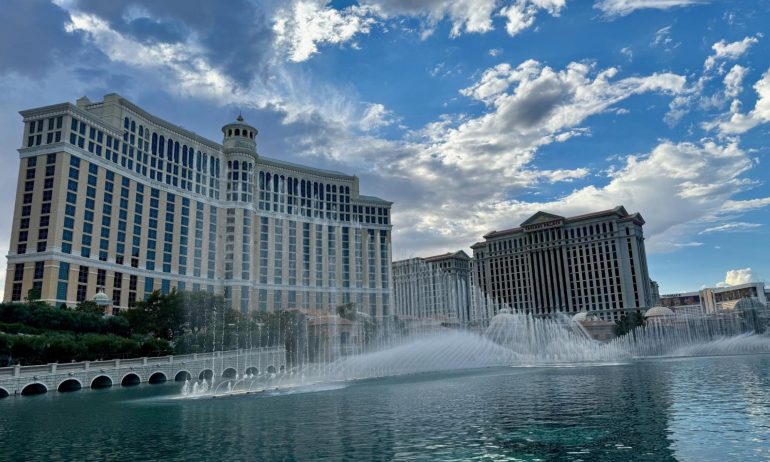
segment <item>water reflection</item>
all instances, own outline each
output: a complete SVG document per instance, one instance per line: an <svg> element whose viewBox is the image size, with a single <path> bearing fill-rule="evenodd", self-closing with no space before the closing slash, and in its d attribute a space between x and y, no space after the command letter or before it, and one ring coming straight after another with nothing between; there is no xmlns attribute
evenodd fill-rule
<svg viewBox="0 0 770 462"><path fill-rule="evenodd" d="M192 400L173 399L179 387L172 385L81 392L0 401L0 450L3 460L100 460L118 457L129 460L495 460L748 460L769 458L766 442L770 436L770 355L639 361L623 365L535 368L502 368L418 375L351 383L346 386L309 389L302 392Z"/></svg>

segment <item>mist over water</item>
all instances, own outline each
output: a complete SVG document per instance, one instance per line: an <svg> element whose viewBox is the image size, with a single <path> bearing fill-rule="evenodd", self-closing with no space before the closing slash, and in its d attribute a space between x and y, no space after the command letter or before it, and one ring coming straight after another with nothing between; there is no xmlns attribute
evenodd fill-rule
<svg viewBox="0 0 770 462"><path fill-rule="evenodd" d="M615 363L632 361L639 358L770 353L770 335L752 332L739 317L721 319L681 317L649 320L646 325L605 343L591 339L580 324L567 317L541 318L504 311L493 317L485 331L479 332L438 327L409 335L380 336L373 344L342 353L331 353L313 361L301 361L284 371L266 374L238 376L234 379L220 379L210 383L205 381L189 382L184 385L183 395L191 397L265 391L278 389L313 386L318 384L431 372L503 366L536 366Z"/></svg>

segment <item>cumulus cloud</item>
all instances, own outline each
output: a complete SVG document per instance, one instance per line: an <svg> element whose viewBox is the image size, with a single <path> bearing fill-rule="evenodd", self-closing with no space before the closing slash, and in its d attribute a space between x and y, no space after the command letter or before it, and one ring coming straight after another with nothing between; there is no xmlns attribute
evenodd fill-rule
<svg viewBox="0 0 770 462"><path fill-rule="evenodd" d="M713 54L708 57L704 64L705 70L710 70L720 61L734 60L737 59L746 53L750 47L758 42L758 37L746 37L739 41L731 42L727 42L723 39L712 45Z"/></svg>
<svg viewBox="0 0 770 462"><path fill-rule="evenodd" d="M667 9L702 3L708 3L708 0L599 0L594 4L594 8L601 10L607 17L616 17L625 16L630 14L637 10L644 9L658 9L662 10Z"/></svg>
<svg viewBox="0 0 770 462"><path fill-rule="evenodd" d="M728 135L742 134L761 124L770 122L770 70L769 68L753 86L757 96L754 108L745 113L740 111L740 104L737 102L731 105L729 114L713 122L704 123L704 128L711 129L716 128L720 133Z"/></svg>
<svg viewBox="0 0 770 462"><path fill-rule="evenodd" d="M702 109L723 108L732 98L731 113L738 113L740 106L740 102L734 99L742 90L743 81L748 69L736 63L729 71L725 71L725 63L738 59L747 53L750 47L757 42L761 34L752 37L748 36L739 41L727 42L723 39L712 45L713 53L708 56L704 62L703 69L699 77L683 94L676 97L669 105L669 110L663 120L670 126L675 126L697 103ZM705 94L709 83L720 75L724 75L722 89L710 95ZM716 122L708 122L703 124L704 128L708 130L718 126L727 116L723 116ZM741 121L735 121L739 126L746 123Z"/></svg>
<svg viewBox="0 0 770 462"><path fill-rule="evenodd" d="M561 10L566 6L566 0L519 0L502 8L498 14L506 18L506 31L510 36L514 36L533 25L538 12L543 10L552 16L559 17Z"/></svg>
<svg viewBox="0 0 770 462"><path fill-rule="evenodd" d="M755 280L752 269L750 268L745 268L739 269L730 270L726 272L725 280L717 283L717 287L726 287L749 283L750 282L754 282Z"/></svg>
<svg viewBox="0 0 770 462"><path fill-rule="evenodd" d="M736 64L730 70L725 76L723 80L724 88L724 94L726 98L734 98L739 95L742 90L742 83L748 71L746 67Z"/></svg>
<svg viewBox="0 0 770 462"><path fill-rule="evenodd" d="M402 16L420 17L425 20L423 36L431 35L433 29L437 23L446 18L452 23L450 34L454 38L464 33L484 33L493 29L492 16L497 6L497 0L424 0L420 1L406 0L364 0L361 4L375 8L380 17L386 18Z"/></svg>
<svg viewBox="0 0 770 462"><path fill-rule="evenodd" d="M540 208L563 210L578 213L606 206L610 208L622 202L631 202L634 194L619 186L608 189L604 200L596 201L584 187L562 201L539 203L522 202L510 199L540 182L571 181L585 177L590 173L586 168L551 170L540 170L531 165L539 147L583 135L582 123L589 117L610 110L617 103L636 94L651 92L675 94L683 89L685 78L668 73L618 79L616 68L598 69L593 64L571 63L564 69L556 70L534 60L528 60L515 67L505 63L487 69L475 83L461 91L464 96L477 100L486 106L487 112L475 118L446 119L430 124L418 133L418 140L403 147L410 153L383 164L381 170L386 178L400 179L411 186L399 192L414 198L408 210L396 210L394 221L401 229L403 237L413 242L432 242L435 247L451 242L453 247L465 246L496 226L505 227L515 225ZM649 180L660 173L650 171Z"/></svg>
<svg viewBox="0 0 770 462"><path fill-rule="evenodd" d="M273 30L276 36L276 45L286 49L290 60L296 62L304 61L319 52L319 47L325 45L338 45L354 41L356 36L369 33L374 25L391 19L406 18L420 18L422 29L421 38L428 38L440 21L447 20L451 23L450 37L457 37L465 33L485 33L494 29L493 16L506 17L506 31L513 36L534 25L537 15L542 11L556 18L566 5L566 0L517 0L502 7L497 0L426 0L418 2L410 0L362 0L358 4L339 9L333 7L329 0L293 0L275 13Z"/></svg>
<svg viewBox="0 0 770 462"><path fill-rule="evenodd" d="M340 10L327 6L328 2L324 0L295 0L277 11L273 30L276 35L276 45L287 47L289 59L295 62L305 61L318 51L318 46L326 44L341 44L349 41L358 34L368 34L376 20L370 16L372 9L353 5Z"/></svg>

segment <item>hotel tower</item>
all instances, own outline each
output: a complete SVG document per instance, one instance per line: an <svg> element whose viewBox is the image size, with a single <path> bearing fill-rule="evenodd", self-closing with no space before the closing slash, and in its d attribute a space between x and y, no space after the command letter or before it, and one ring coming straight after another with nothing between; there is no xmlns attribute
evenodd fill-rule
<svg viewBox="0 0 770 462"><path fill-rule="evenodd" d="M154 290L206 291L223 294L232 307L244 312L304 308L332 309L340 304L354 302L358 310L377 316L391 314L391 202L359 194L359 178L334 171L313 168L261 156L256 151L257 130L240 117L223 127L221 145L150 114L115 93L96 103L81 97L76 104L65 103L22 111L24 130L6 280L5 302L34 298L53 304L72 306L104 290L116 310L130 308Z"/></svg>

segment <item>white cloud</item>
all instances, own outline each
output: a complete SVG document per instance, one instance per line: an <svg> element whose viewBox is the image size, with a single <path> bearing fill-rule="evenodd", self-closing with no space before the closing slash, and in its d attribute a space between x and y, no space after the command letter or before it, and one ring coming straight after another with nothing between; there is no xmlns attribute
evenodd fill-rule
<svg viewBox="0 0 770 462"><path fill-rule="evenodd" d="M718 288L719 287L725 287L732 286L754 282L755 280L752 269L750 268L744 268L742 269L738 269L730 270L726 272L725 280L716 284Z"/></svg>
<svg viewBox="0 0 770 462"><path fill-rule="evenodd" d="M746 67L737 64L732 67L723 80L724 86L724 94L726 98L734 98L738 96L742 90L742 83L748 71Z"/></svg>
<svg viewBox="0 0 770 462"><path fill-rule="evenodd" d="M731 222L707 228L700 232L700 234L704 234L725 232L729 232L744 231L758 228L763 225L757 223L737 222Z"/></svg>
<svg viewBox="0 0 770 462"><path fill-rule="evenodd" d="M112 60L122 62L144 69L163 67L173 76L173 87L176 92L185 95L205 95L212 98L227 98L236 86L228 76L214 68L202 58L200 47L195 43L165 43L143 44L130 39L111 29L106 21L94 15L71 12L71 21L64 28L69 32L82 31Z"/></svg>
<svg viewBox="0 0 770 462"><path fill-rule="evenodd" d="M457 37L463 32L470 33L484 33L493 29L492 16L497 6L497 0L423 0L419 1L407 0L364 0L361 4L373 7L379 16L385 18L403 16L423 17L425 20L423 37L430 35L435 25L447 17L452 24L450 36Z"/></svg>
<svg viewBox="0 0 770 462"><path fill-rule="evenodd" d="M727 43L724 39L712 45L713 53L706 58L701 75L684 93L673 100L669 105L669 110L663 120L670 126L676 125L691 109L697 101L702 109L722 108L731 98L735 98L742 90L742 82L748 70L744 67L736 64L725 74L725 62L732 60L736 60L745 54L753 44L757 43L761 33L753 37L746 37L739 41ZM711 95L704 95L708 85L717 75L726 75L723 79L723 89ZM702 124L705 129L710 130L726 120L724 115L719 121ZM740 102L733 100L731 113L738 112ZM742 125L744 121L736 120L736 124Z"/></svg>
<svg viewBox="0 0 770 462"><path fill-rule="evenodd" d="M493 48L488 51L488 54L493 57L495 57L502 53L502 49L500 48Z"/></svg>
<svg viewBox="0 0 770 462"><path fill-rule="evenodd" d="M735 60L745 54L752 45L758 43L758 37L745 37L744 39L734 42L727 42L723 39L712 45L714 53L708 57L704 64L704 70L710 70L720 61Z"/></svg>
<svg viewBox="0 0 770 462"><path fill-rule="evenodd" d="M625 56L628 60L632 60L633 58L633 50L629 47L625 47L620 50L620 53Z"/></svg>
<svg viewBox="0 0 770 462"><path fill-rule="evenodd" d="M671 37L671 26L667 26L660 29L656 32L652 42L650 44L651 47L664 47L666 48L673 43L673 39Z"/></svg>
<svg viewBox="0 0 770 462"><path fill-rule="evenodd" d="M533 25L537 14L540 10L544 10L552 16L557 17L565 6L567 0L519 0L502 8L498 14L506 18L506 31L510 36L514 36Z"/></svg>
<svg viewBox="0 0 770 462"><path fill-rule="evenodd" d="M595 2L594 7L600 10L608 17L614 17L625 16L639 9L666 9L708 2L708 0L599 0Z"/></svg>
<svg viewBox="0 0 770 462"><path fill-rule="evenodd" d="M704 123L704 128L709 129L717 128L720 133L728 135L741 134L761 124L770 122L770 69L768 69L756 83L753 87L757 95L757 99L754 108L746 113L740 112L740 104L736 101L731 107L730 114L714 122Z"/></svg>
<svg viewBox="0 0 770 462"><path fill-rule="evenodd" d="M673 244L676 247L682 248L691 247L699 247L704 245L704 243L696 241L689 241L685 242L677 242Z"/></svg>
<svg viewBox="0 0 770 462"><path fill-rule="evenodd" d="M287 47L289 59L295 62L305 61L318 51L318 46L325 44L340 44L350 41L356 34L368 34L376 20L371 16L372 10L366 7L352 6L339 10L329 7L327 0L295 0L288 5L276 12L275 21L273 29L276 35L276 45Z"/></svg>
<svg viewBox="0 0 770 462"><path fill-rule="evenodd" d="M360 128L365 131L369 131L381 127L389 125L393 123L393 115L392 111L387 110L384 105L376 103L374 104L369 104L366 108L359 124Z"/></svg>
<svg viewBox="0 0 770 462"><path fill-rule="evenodd" d="M461 94L485 103L487 112L475 118L446 119L430 124L416 135L418 140L405 146L408 152L394 161L382 159L381 170L387 179L410 185L399 192L408 204L395 211L394 222L402 231L397 239L409 240L411 245L432 245L437 249L466 246L491 229L515 225L540 208L566 209L577 213L603 207L611 208L621 202L630 202L630 198L615 192L608 193L605 200L566 205L559 201L543 203L520 202L512 199L540 182L569 181L586 177L590 172L585 168L550 170L540 170L531 165L538 148L549 144L563 142L572 137L584 135L585 131L580 125L590 116L611 110L615 104L636 94L651 92L675 94L683 89L685 78L674 74L654 74L649 76L614 79L618 72L615 68L599 70L592 64L572 63L562 70L556 70L529 59L515 67L505 63L487 69L474 84L462 90ZM577 199L591 190L583 188L573 197Z"/></svg>

